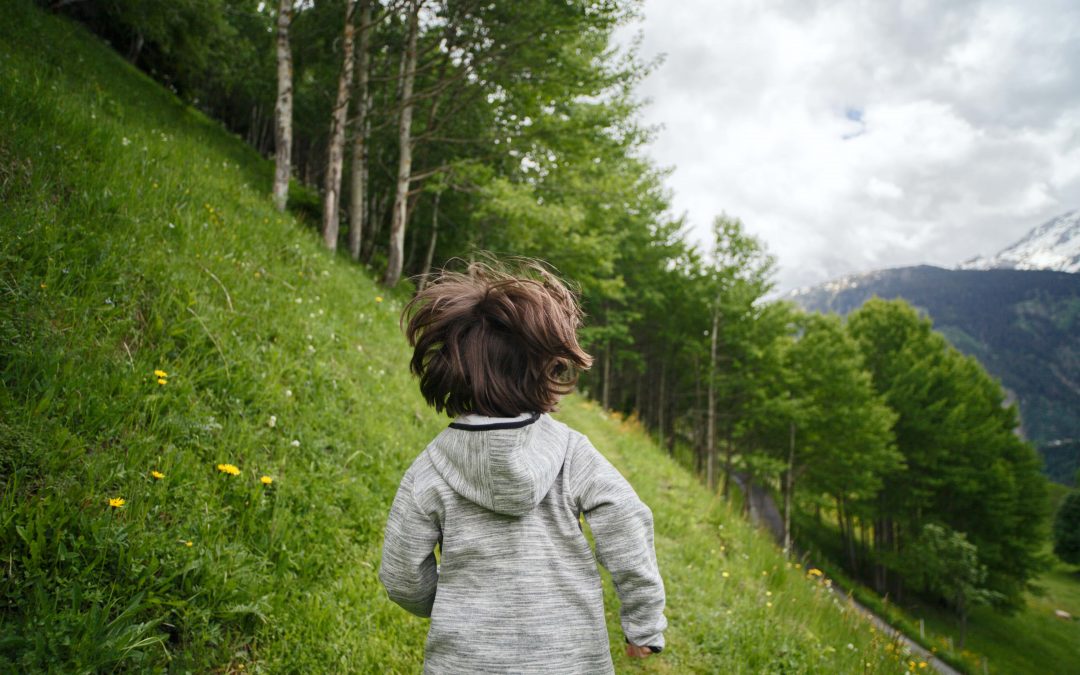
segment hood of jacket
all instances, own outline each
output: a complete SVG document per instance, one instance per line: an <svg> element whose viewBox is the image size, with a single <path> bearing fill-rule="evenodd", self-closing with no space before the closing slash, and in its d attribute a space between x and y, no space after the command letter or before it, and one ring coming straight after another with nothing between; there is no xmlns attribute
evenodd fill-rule
<svg viewBox="0 0 1080 675"><path fill-rule="evenodd" d="M437 436L429 446L428 453L435 469L451 488L465 499L494 512L514 516L523 516L536 507L546 496L560 472L566 455L569 433L568 428L543 413L523 422L504 424L473 425L453 424Z"/></svg>

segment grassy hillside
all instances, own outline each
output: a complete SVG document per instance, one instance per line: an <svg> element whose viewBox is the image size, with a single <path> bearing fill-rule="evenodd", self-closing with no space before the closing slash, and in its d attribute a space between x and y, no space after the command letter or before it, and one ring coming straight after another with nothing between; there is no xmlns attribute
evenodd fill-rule
<svg viewBox="0 0 1080 675"><path fill-rule="evenodd" d="M827 513L825 522L819 522L809 514L796 514L796 536L800 544L813 551L814 559L839 577L846 588L857 588L857 598L910 635L918 635L920 618L923 622L925 633L924 645L937 649L939 656L966 672L982 673L984 659L988 673L1074 675L1080 662L1080 621L1059 619L1054 610L1063 610L1075 617L1080 617L1080 567L1065 564L1052 555L1049 544L1044 552L1051 564L1033 580L1034 590L1024 594L1022 606L1012 613L1006 614L984 606L974 608L969 618L965 648L958 648L962 628L955 614L938 604L909 596L899 607L893 602L884 601L872 590L856 581L844 578L836 562L845 557L833 513ZM1054 486L1050 500L1057 504L1066 491L1060 486Z"/></svg>
<svg viewBox="0 0 1080 675"><path fill-rule="evenodd" d="M321 249L313 232L269 206L270 165L236 139L142 75L82 30L17 0L0 29L0 341L0 672L95 672L114 669L234 672L415 672L420 668L426 622L410 617L386 600L376 578L384 517L400 476L414 455L446 422L426 410L406 371L407 352L395 322L404 297L380 290L363 270ZM631 664L618 652L617 669L660 672L898 672L906 669L887 642L833 598L820 579L786 562L769 541L731 514L630 423L612 418L585 401L572 397L561 415L609 455L656 511L658 556L669 590L669 650L644 664ZM613 649L621 649L609 584Z"/></svg>

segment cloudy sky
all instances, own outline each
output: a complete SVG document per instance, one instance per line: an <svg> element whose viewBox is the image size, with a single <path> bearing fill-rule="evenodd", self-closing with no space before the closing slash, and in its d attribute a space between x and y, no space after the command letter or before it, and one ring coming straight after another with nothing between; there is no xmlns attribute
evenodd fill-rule
<svg viewBox="0 0 1080 675"><path fill-rule="evenodd" d="M677 213L686 212L696 240L705 241L711 219L722 211L741 218L778 258L780 291L856 272L923 262L950 267L977 254L994 254L1046 219L1080 206L1080 3L1075 0L835 0L646 0L642 19L620 36L640 33L642 58L666 55L662 64L644 81L639 93L650 101L644 111L644 122L662 126L648 152L662 165L675 168L669 180Z"/></svg>

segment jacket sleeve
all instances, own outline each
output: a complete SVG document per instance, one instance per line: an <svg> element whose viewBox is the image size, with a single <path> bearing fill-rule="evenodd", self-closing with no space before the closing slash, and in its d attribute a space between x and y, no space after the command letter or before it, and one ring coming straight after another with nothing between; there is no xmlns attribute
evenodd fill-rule
<svg viewBox="0 0 1080 675"><path fill-rule="evenodd" d="M599 561L611 574L621 603L620 618L625 637L634 645L664 648L663 632L667 625L663 612L665 604L665 592L655 556L652 513L621 474L587 440L583 438L576 452L575 465L571 478L571 490L592 531Z"/></svg>
<svg viewBox="0 0 1080 675"><path fill-rule="evenodd" d="M434 549L441 536L438 526L417 504L413 492L413 478L411 469L404 477L393 502L386 526L379 576L391 600L413 614L423 617L430 617L436 593L438 578L437 566Z"/></svg>

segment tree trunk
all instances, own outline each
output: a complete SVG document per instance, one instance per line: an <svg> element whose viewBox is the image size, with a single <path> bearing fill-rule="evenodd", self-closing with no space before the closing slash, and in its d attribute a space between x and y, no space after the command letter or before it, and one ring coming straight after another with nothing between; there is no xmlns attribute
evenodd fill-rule
<svg viewBox="0 0 1080 675"><path fill-rule="evenodd" d="M885 548L885 544L884 519L880 517L874 519L872 526L873 528L873 581L875 591L882 595L885 591L885 569L882 560L882 554Z"/></svg>
<svg viewBox="0 0 1080 675"><path fill-rule="evenodd" d="M962 651L964 650L966 639L967 625L968 613L965 606L961 606L959 612L960 616L961 630L958 649Z"/></svg>
<svg viewBox="0 0 1080 675"><path fill-rule="evenodd" d="M645 382L644 373L639 372L636 379L636 390L634 396L634 407L640 419L644 422L648 419L647 404L645 393Z"/></svg>
<svg viewBox="0 0 1080 675"><path fill-rule="evenodd" d="M790 441L786 474L785 476L784 497L783 549L785 553L789 552L791 547L791 535L790 528L794 481L795 430L795 425L793 421L790 424Z"/></svg>
<svg viewBox="0 0 1080 675"><path fill-rule="evenodd" d="M289 30L291 22L292 0L280 0L278 9L276 49L277 55L277 97L275 105L275 172L272 192L274 205L277 210L283 212L286 207L291 169L293 92L292 87L292 61L289 40Z"/></svg>
<svg viewBox="0 0 1080 675"><path fill-rule="evenodd" d="M665 434L665 407L666 403L665 399L666 393L666 359L661 358L661 364L659 390L659 400L657 413L658 415L658 445L662 448L664 444Z"/></svg>
<svg viewBox="0 0 1080 675"><path fill-rule="evenodd" d="M366 210L366 194L368 173L367 150L367 138L369 131L368 111L370 106L369 85L369 51L371 26L371 0L359 0L360 22L356 56L357 84L356 95L356 114L353 120L353 141L350 190L348 248L351 258L355 261L360 261Z"/></svg>
<svg viewBox="0 0 1080 675"><path fill-rule="evenodd" d="M412 166L412 147L411 132L413 109L414 105L412 100L417 56L417 44L419 0L409 0L408 32L406 50L403 56L403 74L398 134L399 156L397 182L392 215L387 267L383 280L384 285L394 287L400 279L403 265L404 239L407 218L408 196Z"/></svg>
<svg viewBox="0 0 1080 675"><path fill-rule="evenodd" d="M339 208L343 166L345 133L352 83L354 60L354 16L356 8L356 0L351 0L347 3L343 38L343 63L338 82L337 94L331 118L327 167L324 183L324 191L322 232L324 243L329 250L336 250L339 230Z"/></svg>
<svg viewBox="0 0 1080 675"><path fill-rule="evenodd" d="M610 403L611 371L612 364L611 353L612 349L610 339L605 346L604 364L603 368L604 372L602 386L602 395L601 400L602 406L605 411L610 409L609 405Z"/></svg>
<svg viewBox="0 0 1080 675"><path fill-rule="evenodd" d="M710 363L707 394L708 404L706 439L707 467L706 472L707 484L710 491L715 491L716 485L715 467L717 454L716 439L716 403L715 380L718 344L719 309L715 308L713 316L710 352Z"/></svg>
<svg viewBox="0 0 1080 675"><path fill-rule="evenodd" d="M733 474L733 463L734 447L732 435L733 433L733 425L729 423L726 430L724 472L724 476L722 492L724 500L728 501L730 497L730 485Z"/></svg>
<svg viewBox="0 0 1080 675"><path fill-rule="evenodd" d="M859 566L856 551L854 516L850 512L846 514L847 520L847 550L850 569L856 575L859 571Z"/></svg>
<svg viewBox="0 0 1080 675"><path fill-rule="evenodd" d="M700 415L702 407L701 404L701 372L699 359L696 351L693 356L694 386L694 412L692 417L693 423L692 427L693 431L693 436L692 440L694 452L695 468L696 474L700 476L703 468L701 458L702 452Z"/></svg>
<svg viewBox="0 0 1080 675"><path fill-rule="evenodd" d="M145 42L144 37L141 31L138 31L130 47L128 55L128 59L132 64L136 64L140 55Z"/></svg>
<svg viewBox="0 0 1080 675"><path fill-rule="evenodd" d="M434 196L432 211L432 228L424 263L423 271L421 276L418 290L422 291L426 287L433 263L434 255L436 247L438 230L438 214L441 192L436 192Z"/></svg>
<svg viewBox="0 0 1080 675"><path fill-rule="evenodd" d="M385 192L372 194L369 214L367 221L370 225L370 232L362 244L362 252L361 259L366 263L370 262L374 252L375 244L381 232L381 230L386 218L386 204L387 196Z"/></svg>

